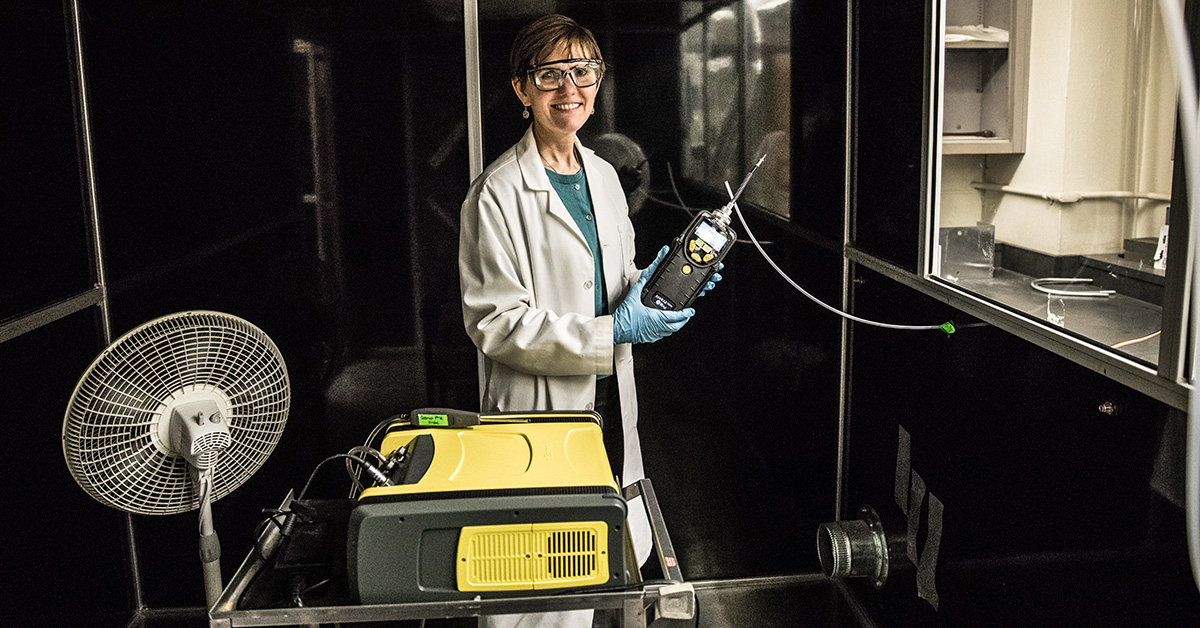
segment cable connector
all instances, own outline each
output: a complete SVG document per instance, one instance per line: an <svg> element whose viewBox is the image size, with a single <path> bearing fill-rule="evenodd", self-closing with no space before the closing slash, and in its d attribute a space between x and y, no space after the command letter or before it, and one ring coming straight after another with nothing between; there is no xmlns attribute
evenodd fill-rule
<svg viewBox="0 0 1200 628"><path fill-rule="evenodd" d="M949 321L947 321L940 326L940 329L948 335L955 333L956 329L953 323Z"/></svg>
<svg viewBox="0 0 1200 628"><path fill-rule="evenodd" d="M385 462L380 469L384 474L391 478L393 477L393 473L407 460L407 446L401 446L392 452L387 458Z"/></svg>

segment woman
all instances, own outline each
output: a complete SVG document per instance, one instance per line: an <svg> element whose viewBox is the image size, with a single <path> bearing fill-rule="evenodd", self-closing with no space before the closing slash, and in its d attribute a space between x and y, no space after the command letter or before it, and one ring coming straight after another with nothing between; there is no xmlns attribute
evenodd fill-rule
<svg viewBox="0 0 1200 628"><path fill-rule="evenodd" d="M486 411L596 409L604 420L604 439L613 469L624 486L643 477L631 345L637 342L653 342L680 329L695 311L668 312L646 307L640 303L641 288L667 250L644 272L634 266L634 235L625 198L614 168L581 144L575 135L594 111L595 98L606 67L593 34L565 16L549 14L519 31L510 54L511 84L531 124L523 138L502 155L473 182L462 206L459 261L465 329L481 353L482 410ZM490 618L497 625L591 626L591 611L580 613ZM644 510L635 502L629 508L630 526L639 565L649 556L651 542Z"/></svg>

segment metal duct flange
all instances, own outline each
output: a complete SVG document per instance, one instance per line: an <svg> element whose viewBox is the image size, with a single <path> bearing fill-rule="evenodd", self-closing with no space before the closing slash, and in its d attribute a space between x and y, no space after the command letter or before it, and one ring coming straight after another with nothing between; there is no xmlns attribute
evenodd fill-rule
<svg viewBox="0 0 1200 628"><path fill-rule="evenodd" d="M876 588L882 587L887 580L889 556L886 536L879 518L869 506L864 506L860 512L863 519L824 523L817 527L817 548L822 567L826 575L833 578L871 577Z"/></svg>

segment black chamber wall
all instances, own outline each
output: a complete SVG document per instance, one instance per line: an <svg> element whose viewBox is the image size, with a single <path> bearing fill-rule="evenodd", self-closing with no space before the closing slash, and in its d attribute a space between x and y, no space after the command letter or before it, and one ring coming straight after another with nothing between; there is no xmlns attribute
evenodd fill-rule
<svg viewBox="0 0 1200 628"><path fill-rule="evenodd" d="M919 597L919 570L902 557L882 590L860 580L853 589L882 626L1120 625L1125 626L1183 626L1194 620L1200 602L1189 572L1181 507L1160 489L1182 480L1181 442L1182 413L1091 370L978 321L866 267L853 264L850 287L853 312L870 320L928 326L953 320L958 332L901 332L855 323L849 337L848 423L844 507L850 517L867 504L902 536L910 524L912 556L938 559L924 586L936 585L938 607ZM853 34L854 92L851 243L860 250L912 273L921 266L916 253L922 207L922 166L928 154L923 129L929 40L910 35L924 30L932 10L930 3L914 1L856 8ZM940 538L933 532L931 506L934 496L942 506ZM914 483L927 489L922 501L912 501Z"/></svg>
<svg viewBox="0 0 1200 628"><path fill-rule="evenodd" d="M98 200L115 336L154 316L191 308L229 311L261 326L281 347L293 381L292 413L280 446L261 471L214 507L227 576L246 553L262 511L302 484L317 462L372 426L374 415L333 419L326 393L330 379L362 351L417 344L425 382L403 402L472 407L476 398L474 350L460 325L456 268L458 207L468 183L461 14L441 3L347 2L82 3ZM1013 625L1030 613L1064 620L1120 618L1149 625L1195 615L1195 594L1187 589L1177 509L1159 499L1147 485L1168 411L1162 405L990 328L968 328L953 336L907 336L851 326L845 510L870 502L890 517L898 427L912 434L912 462L946 506L942 618L932 617L903 573L884 592L855 587L883 625ZM727 260L726 278L681 334L637 350L643 448L688 579L816 572L815 526L834 517L842 321L785 287L752 249L739 245ZM14 521L4 563L21 576L26 602L5 612L13 625L125 625L138 600L150 608L199 607L203 602L192 515L128 519L142 580L133 582L125 548L127 518L83 495L61 464L60 421L73 384L102 346L89 310L0 345L0 375L16 401L3 483ZM4 168L13 208L1 212L4 261L0 316L7 318L86 289L92 284L68 40L60 2L8 0L0 45L13 64L6 64ZM906 2L860 12L855 33L852 184L853 240L866 251L908 268L920 209L922 50L911 34L924 31L925 2ZM829 303L840 303L845 104L845 8L793 1L793 59L792 127L806 131L792 142L792 222L751 215L752 226L783 269ZM558 7L593 28L612 63L612 125L648 150L655 192L670 197L664 164L679 158L677 50L672 33L678 2L577 2ZM293 48L298 38L330 52L332 118L325 118L336 156L337 219L319 220L303 195L313 186L305 66ZM484 160L502 153L525 129L501 61L521 18L483 18ZM866 269L853 268L853 306L859 314L905 322L941 322L956 313ZM687 217L665 206L646 205L634 218L641 264L685 225ZM690 205L715 207L721 199L685 182L681 191ZM329 258L316 243L335 226L341 257ZM345 489L335 474L318 484L329 495ZM1124 409L1117 417L1096 416L1105 399ZM1033 555L1049 563L1004 562Z"/></svg>
<svg viewBox="0 0 1200 628"><path fill-rule="evenodd" d="M262 512L302 485L319 461L365 435L378 415L333 418L327 393L330 380L359 355L380 348L418 346L425 385L405 393L404 412L421 403L473 408L476 397L474 350L460 324L456 268L458 208L468 184L461 14L443 12L438 3L210 2L160 3L135 1L116 5L82 2L80 17L99 222L114 338L157 316L184 310L222 310L256 323L280 346L292 381L291 415L277 450L247 483L214 505L226 578L247 553ZM726 282L705 300L703 313L677 339L638 349L643 439L649 476L655 481L689 579L815 571L815 553L794 535L832 517L836 440L837 324L807 320L811 310L774 284L759 258L742 248L729 259ZM22 625L125 625L137 608L197 608L203 603L195 514L128 517L85 496L66 472L59 437L64 409L75 383L104 344L95 312L87 309L0 345L0 365L20 419L4 469L6 500L15 509L5 563L21 576L26 603L5 610L6 621ZM4 169L13 204L3 212L3 318L15 316L89 289L93 280L81 117L64 5L49 1L4 2L6 63ZM656 193L670 195L664 165L679 158L677 3L578 2L560 7L593 29L617 69L605 98L613 99L613 127L644 146L652 162ZM500 60L523 19L485 18L481 28L486 159L498 155L525 129ZM307 68L297 40L327 51L331 69L325 93L333 114L319 121L332 139L337 212L319 215L304 197L313 187ZM778 246L778 260L792 272L813 271L823 294L836 295L840 258L832 251ZM635 217L641 264L687 222L675 209L648 206ZM327 466L315 489L329 496L344 492L345 482ZM837 114L841 106L810 105L802 99L793 116ZM684 185L687 202L701 207L718 201ZM334 231L339 255L320 245ZM71 604L61 603L64 589L76 592ZM841 200L829 199L835 223ZM762 238L780 235L767 223Z"/></svg>

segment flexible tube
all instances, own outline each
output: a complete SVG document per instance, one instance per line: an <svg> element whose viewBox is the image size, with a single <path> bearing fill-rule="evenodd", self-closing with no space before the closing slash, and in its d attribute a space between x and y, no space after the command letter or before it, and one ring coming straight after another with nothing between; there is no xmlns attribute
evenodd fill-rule
<svg viewBox="0 0 1200 628"><path fill-rule="evenodd" d="M1193 320L1190 333L1191 366L1190 378L1193 388L1189 398L1188 426L1186 437L1185 488L1185 513L1190 563L1195 584L1200 590L1200 416L1200 400L1195 389L1200 373L1200 323L1195 317L1200 310L1200 280L1196 272L1197 264L1195 260L1200 243L1200 221L1195 211L1200 203L1200 149L1197 145L1198 135L1196 78L1192 54L1180 0L1160 0L1159 4L1168 40L1168 45L1179 86L1179 113L1190 226L1191 268L1191 302L1190 315Z"/></svg>
<svg viewBox="0 0 1200 628"><path fill-rule="evenodd" d="M808 292L794 281L781 269L775 263L762 247L757 239L751 231L743 216L737 203L733 201L732 206L736 213L742 226L752 242L761 255L782 278L803 295L827 310L852 321L879 327L901 330L938 330L947 331L943 325L902 325L878 322L864 319L840 310L825 303ZM735 197L730 185L725 181L725 186L731 198Z"/></svg>

